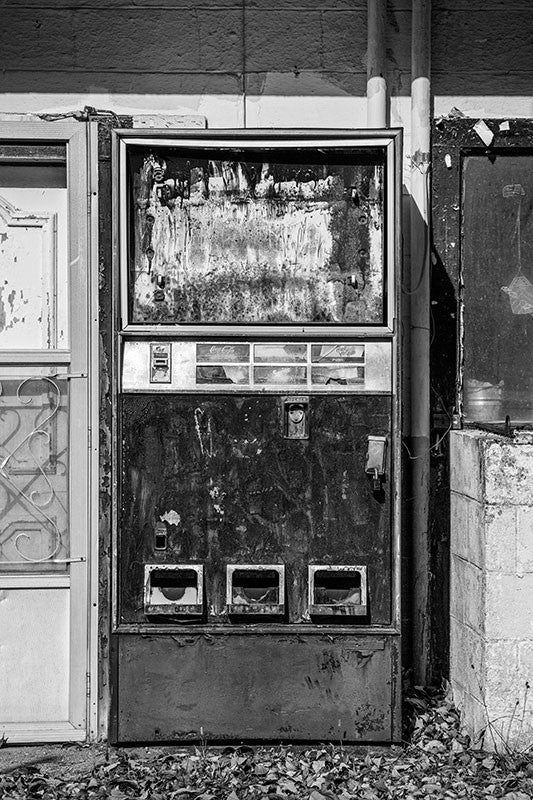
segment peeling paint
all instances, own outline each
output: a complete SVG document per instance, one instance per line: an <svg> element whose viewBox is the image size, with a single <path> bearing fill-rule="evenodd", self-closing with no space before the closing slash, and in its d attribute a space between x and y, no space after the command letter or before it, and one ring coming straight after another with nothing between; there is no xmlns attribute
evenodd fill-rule
<svg viewBox="0 0 533 800"><path fill-rule="evenodd" d="M27 188L2 188L0 195L0 233L3 243L0 276L4 285L0 346L4 348L29 349L57 347L65 342L57 339L58 320L68 319L68 307L66 283L66 189L43 189L36 193ZM34 206L42 210L35 213L27 210Z"/></svg>
<svg viewBox="0 0 533 800"><path fill-rule="evenodd" d="M0 286L0 332L4 331L6 324L6 315L3 297L4 288Z"/></svg>
<svg viewBox="0 0 533 800"><path fill-rule="evenodd" d="M166 522L171 525L177 526L180 524L181 520L179 513L174 510L171 510L160 516L160 520L163 522Z"/></svg>

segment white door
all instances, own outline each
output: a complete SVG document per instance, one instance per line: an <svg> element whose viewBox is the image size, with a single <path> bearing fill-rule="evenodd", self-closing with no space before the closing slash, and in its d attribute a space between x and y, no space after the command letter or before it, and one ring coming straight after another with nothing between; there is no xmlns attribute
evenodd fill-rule
<svg viewBox="0 0 533 800"><path fill-rule="evenodd" d="M90 467L91 461L89 384L90 344L86 126L81 124L21 124L0 125L0 730L10 742L82 740L87 736L88 612L88 565L90 518Z"/></svg>

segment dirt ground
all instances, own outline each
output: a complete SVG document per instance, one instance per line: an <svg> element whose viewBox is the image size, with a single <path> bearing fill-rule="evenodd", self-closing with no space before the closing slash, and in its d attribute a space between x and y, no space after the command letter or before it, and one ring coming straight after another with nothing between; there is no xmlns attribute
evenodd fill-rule
<svg viewBox="0 0 533 800"><path fill-rule="evenodd" d="M54 744L28 745L12 745L8 744L0 749L0 774L6 774L29 768L36 768L52 777L60 777L66 780L74 779L93 773L97 767L103 766L120 758L125 757L148 763L156 761L169 754L181 755L186 753L191 749L176 746L157 747L159 746L119 748L110 746L105 743L89 744Z"/></svg>
<svg viewBox="0 0 533 800"><path fill-rule="evenodd" d="M0 749L0 774L6 774L29 767L39 768L44 772L54 777L61 776L76 777L89 773L98 765L106 763L107 747L103 745L49 745L13 746L7 745Z"/></svg>
<svg viewBox="0 0 533 800"><path fill-rule="evenodd" d="M159 746L119 748L102 743L88 745L78 744L8 745L0 748L0 776L29 768L37 768L42 772L54 778L60 777L66 780L72 780L93 773L97 767L103 766L118 759L125 758L148 764L159 761L169 755L182 758L196 751L195 747ZM389 752L389 747L372 747L354 746L343 748L352 754L364 755L369 752L376 754ZM226 748L209 748L209 752L214 754ZM305 747L296 747L295 751L305 752Z"/></svg>

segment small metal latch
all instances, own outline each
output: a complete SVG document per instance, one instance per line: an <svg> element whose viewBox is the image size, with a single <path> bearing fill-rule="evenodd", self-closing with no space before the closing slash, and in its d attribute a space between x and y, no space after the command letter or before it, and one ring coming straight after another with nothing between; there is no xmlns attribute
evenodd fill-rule
<svg viewBox="0 0 533 800"><path fill-rule="evenodd" d="M372 483L372 492L380 492L382 489L382 485L385 478L386 470L387 436L378 436L368 435L368 444L365 473L370 476Z"/></svg>

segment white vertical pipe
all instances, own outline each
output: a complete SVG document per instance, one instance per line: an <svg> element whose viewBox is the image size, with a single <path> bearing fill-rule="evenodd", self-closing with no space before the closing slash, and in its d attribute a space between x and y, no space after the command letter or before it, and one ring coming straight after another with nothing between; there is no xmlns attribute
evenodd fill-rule
<svg viewBox="0 0 533 800"><path fill-rule="evenodd" d="M387 88L385 75L386 53L386 42L385 38L386 22L386 0L368 0L367 25L368 34L367 55L367 127L372 128L385 128L387 124Z"/></svg>
<svg viewBox="0 0 533 800"><path fill-rule="evenodd" d="M412 469L412 515L411 519L412 541L412 569L413 615L412 626L413 670L416 683L426 684L430 676L430 663L429 573L430 567L429 548L430 399L429 363L430 345L430 241L429 218L429 179L431 116L430 59L431 27L431 0L412 0L411 101L411 195L410 232L411 262L410 276L411 316L411 412L410 416Z"/></svg>

